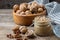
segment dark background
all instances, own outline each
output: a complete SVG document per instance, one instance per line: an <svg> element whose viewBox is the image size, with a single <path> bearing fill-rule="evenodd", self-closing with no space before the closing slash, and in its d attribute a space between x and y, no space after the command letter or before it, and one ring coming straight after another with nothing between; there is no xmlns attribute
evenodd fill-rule
<svg viewBox="0 0 60 40"><path fill-rule="evenodd" d="M29 2L34 0L0 0L0 9L11 9L14 4L19 4L25 2ZM60 1L60 0L50 0L50 2L55 1L59 3Z"/></svg>
<svg viewBox="0 0 60 40"><path fill-rule="evenodd" d="M60 3L60 0L49 0L50 2L55 1L59 3Z"/></svg>
<svg viewBox="0 0 60 40"><path fill-rule="evenodd" d="M11 7L15 4L19 4L25 2L29 2L34 0L0 0L0 9L4 8L2 9L8 9L13 8Z"/></svg>

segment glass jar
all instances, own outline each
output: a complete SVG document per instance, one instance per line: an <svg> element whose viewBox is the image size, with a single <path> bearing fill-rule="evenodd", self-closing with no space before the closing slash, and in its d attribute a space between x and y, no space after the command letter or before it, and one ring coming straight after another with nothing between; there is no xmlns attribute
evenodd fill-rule
<svg viewBox="0 0 60 40"><path fill-rule="evenodd" d="M48 19L44 19L46 18L44 15L45 18L42 17L41 19L39 16L35 18L34 21L34 30L35 34L45 36L45 35L49 35L51 32L51 27L50 23ZM39 19L38 20L38 18L39 18ZM41 22L41 20L42 20L42 21ZM44 21L45 20L47 21Z"/></svg>

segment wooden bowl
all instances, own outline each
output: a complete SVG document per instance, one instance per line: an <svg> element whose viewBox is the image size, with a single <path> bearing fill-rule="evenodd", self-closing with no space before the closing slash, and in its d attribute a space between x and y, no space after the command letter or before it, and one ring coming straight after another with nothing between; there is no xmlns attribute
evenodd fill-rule
<svg viewBox="0 0 60 40"><path fill-rule="evenodd" d="M36 16L45 15L46 15L46 9L45 11L39 14L40 13L36 14L27 15L25 16L26 15L22 15L16 14L13 10L13 18L15 23L19 25L31 25L33 20Z"/></svg>

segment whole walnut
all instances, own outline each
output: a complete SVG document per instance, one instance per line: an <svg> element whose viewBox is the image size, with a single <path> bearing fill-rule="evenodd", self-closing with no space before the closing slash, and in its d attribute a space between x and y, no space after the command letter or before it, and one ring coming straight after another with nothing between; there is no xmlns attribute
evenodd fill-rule
<svg viewBox="0 0 60 40"><path fill-rule="evenodd" d="M24 34L28 31L26 30L28 29L24 28L19 31Z"/></svg>
<svg viewBox="0 0 60 40"><path fill-rule="evenodd" d="M31 12L37 12L38 4L37 3L35 4L31 4L30 9Z"/></svg>
<svg viewBox="0 0 60 40"><path fill-rule="evenodd" d="M20 12L20 15L25 15L25 12L21 11L23 12Z"/></svg>
<svg viewBox="0 0 60 40"><path fill-rule="evenodd" d="M21 26L17 25L12 28L13 31L19 30L19 27Z"/></svg>
<svg viewBox="0 0 60 40"><path fill-rule="evenodd" d="M23 11L19 10L16 10L18 11L15 13L19 14Z"/></svg>
<svg viewBox="0 0 60 40"><path fill-rule="evenodd" d="M21 26L19 29L21 33L25 34L27 31L28 30L26 26Z"/></svg>
<svg viewBox="0 0 60 40"><path fill-rule="evenodd" d="M19 27L21 26L16 25L16 26L12 28L14 34L20 34Z"/></svg>
<svg viewBox="0 0 60 40"><path fill-rule="evenodd" d="M32 13L37 12L37 7L36 7L33 5L31 5L30 10Z"/></svg>
<svg viewBox="0 0 60 40"><path fill-rule="evenodd" d="M15 11L19 10L19 5L17 4L16 3L13 7L14 12L17 12Z"/></svg>
<svg viewBox="0 0 60 40"><path fill-rule="evenodd" d="M39 4L36 2L32 2L32 5L36 8L38 8Z"/></svg>
<svg viewBox="0 0 60 40"><path fill-rule="evenodd" d="M43 12L44 11L43 8L38 8L38 12Z"/></svg>
<svg viewBox="0 0 60 40"><path fill-rule="evenodd" d="M33 38L35 36L33 30L28 30L25 35L26 36L29 38Z"/></svg>
<svg viewBox="0 0 60 40"><path fill-rule="evenodd" d="M23 3L19 5L21 6L18 8L22 11L26 11L27 9L28 4L27 3Z"/></svg>
<svg viewBox="0 0 60 40"><path fill-rule="evenodd" d="M32 14L28 9L25 13L27 15Z"/></svg>

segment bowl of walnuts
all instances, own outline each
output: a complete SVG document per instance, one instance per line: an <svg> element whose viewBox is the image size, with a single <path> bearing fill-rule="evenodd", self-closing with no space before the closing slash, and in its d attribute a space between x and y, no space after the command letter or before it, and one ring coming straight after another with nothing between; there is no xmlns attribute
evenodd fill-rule
<svg viewBox="0 0 60 40"><path fill-rule="evenodd" d="M13 18L15 23L19 25L28 25L32 24L33 19L37 16L44 15L46 15L46 7L45 9L44 5L39 5L38 3L34 2L30 3L31 4L27 3L21 3L20 5L16 4L13 6Z"/></svg>

